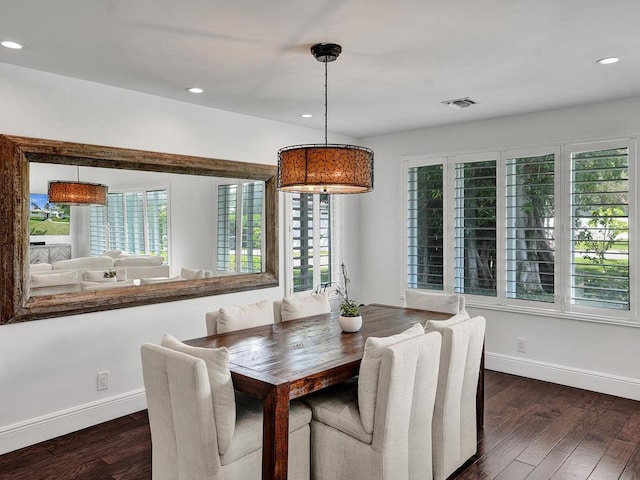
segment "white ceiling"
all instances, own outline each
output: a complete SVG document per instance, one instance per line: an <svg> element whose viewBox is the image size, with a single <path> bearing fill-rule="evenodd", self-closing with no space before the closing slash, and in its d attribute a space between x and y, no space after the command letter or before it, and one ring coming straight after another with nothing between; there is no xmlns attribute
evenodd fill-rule
<svg viewBox="0 0 640 480"><path fill-rule="evenodd" d="M339 60L329 64L329 130L357 137L496 117L640 95L640 0L138 0L0 0L0 40L9 39L23 43L23 50L0 49L0 62L8 63L268 119L323 129L324 67L309 53L309 47L316 42L336 42L344 47ZM445 100L468 96L479 103L475 106L457 111L440 103ZM598 58L613 55L622 57L621 63L604 67L595 63ZM203 95L188 94L184 88L195 85L206 89ZM313 119L299 118L301 113L313 113Z"/></svg>

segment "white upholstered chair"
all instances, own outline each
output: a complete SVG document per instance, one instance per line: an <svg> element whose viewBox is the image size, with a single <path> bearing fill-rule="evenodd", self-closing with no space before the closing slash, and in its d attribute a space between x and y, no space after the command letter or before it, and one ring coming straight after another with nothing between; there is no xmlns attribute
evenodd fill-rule
<svg viewBox="0 0 640 480"><path fill-rule="evenodd" d="M405 289L404 300L404 306L408 308L455 314L465 310L465 301L464 296L457 294L447 294L421 290L413 289Z"/></svg>
<svg viewBox="0 0 640 480"><path fill-rule="evenodd" d="M195 348L183 344L172 337L164 336L163 346L144 344L141 348L143 370L152 440L152 480L253 480L261 478L262 444L262 405L260 401L234 392L228 365L228 353L225 348L215 349ZM311 412L301 402L291 402L289 429L289 457L288 478L295 480L308 480L310 476L310 428Z"/></svg>
<svg viewBox="0 0 640 480"><path fill-rule="evenodd" d="M273 309L269 301L266 299L256 303L243 306L231 307L223 307L218 310L205 313L205 318L207 330L207 335L212 335L229 332L266 325L274 323Z"/></svg>
<svg viewBox="0 0 640 480"><path fill-rule="evenodd" d="M459 314L449 320L439 321L428 320L425 327L427 332L439 331L442 335L442 345L436 398L433 421L433 480L445 480L475 454L477 450L476 395L483 349L486 320L480 316L469 319L467 315Z"/></svg>
<svg viewBox="0 0 640 480"><path fill-rule="evenodd" d="M327 313L331 312L331 306L329 302L328 295L324 293L316 293L309 295L301 295L282 298L273 302L274 319L276 323L283 322L300 318Z"/></svg>
<svg viewBox="0 0 640 480"><path fill-rule="evenodd" d="M423 335L418 324L413 332L379 339L367 339L358 382L350 381L306 398L305 402L311 407L313 415L311 426L311 453L312 477L316 480L431 480L431 425L436 389L441 336L435 333Z"/></svg>

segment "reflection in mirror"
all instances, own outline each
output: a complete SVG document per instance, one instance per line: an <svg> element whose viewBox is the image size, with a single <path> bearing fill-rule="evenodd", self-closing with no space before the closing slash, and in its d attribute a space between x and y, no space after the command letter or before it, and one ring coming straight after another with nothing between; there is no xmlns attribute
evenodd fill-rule
<svg viewBox="0 0 640 480"><path fill-rule="evenodd" d="M264 251L263 225L264 181L222 179L216 177L140 171L123 172L116 169L51 164L32 162L30 166L29 255L29 296L38 296L154 283L199 279L222 275L262 272ZM46 195L48 182L54 180L75 180L76 176L87 182L102 183L108 186L107 205L58 205L49 202Z"/></svg>
<svg viewBox="0 0 640 480"><path fill-rule="evenodd" d="M0 192L0 242L0 274L3 288L0 292L0 323L30 320L278 286L278 239L276 166L38 139L0 135L0 171L4 185ZM49 180L78 180L109 185L107 206L74 206L50 204L45 197Z"/></svg>

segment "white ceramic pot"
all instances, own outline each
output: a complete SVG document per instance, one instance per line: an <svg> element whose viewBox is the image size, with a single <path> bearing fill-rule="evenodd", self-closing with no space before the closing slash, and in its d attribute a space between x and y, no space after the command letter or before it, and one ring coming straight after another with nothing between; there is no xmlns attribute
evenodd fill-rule
<svg viewBox="0 0 640 480"><path fill-rule="evenodd" d="M339 318L339 323L343 332L357 332L361 328L362 324L362 316L353 317L349 317L341 316Z"/></svg>

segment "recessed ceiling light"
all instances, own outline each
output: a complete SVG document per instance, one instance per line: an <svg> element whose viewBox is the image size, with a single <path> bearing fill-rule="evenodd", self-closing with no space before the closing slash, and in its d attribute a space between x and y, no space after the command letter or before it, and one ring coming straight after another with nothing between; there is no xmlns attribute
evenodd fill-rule
<svg viewBox="0 0 640 480"><path fill-rule="evenodd" d="M195 94L199 94L204 92L204 90L202 88L198 87L190 87L186 89L189 92Z"/></svg>
<svg viewBox="0 0 640 480"><path fill-rule="evenodd" d="M300 114L300 117L305 118L311 118L314 116L311 114Z"/></svg>
<svg viewBox="0 0 640 480"><path fill-rule="evenodd" d="M616 63L620 61L620 58L618 57L607 57L597 60L598 65L599 64L608 65L608 64L612 64Z"/></svg>
<svg viewBox="0 0 640 480"><path fill-rule="evenodd" d="M1 45L6 48L13 49L22 49L23 47L22 45L16 42L10 41L2 41L0 44Z"/></svg>

